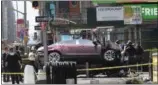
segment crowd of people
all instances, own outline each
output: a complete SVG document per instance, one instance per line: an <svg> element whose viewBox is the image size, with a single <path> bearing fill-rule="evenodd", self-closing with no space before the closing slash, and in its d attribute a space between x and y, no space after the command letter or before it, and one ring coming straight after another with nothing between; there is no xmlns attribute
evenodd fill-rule
<svg viewBox="0 0 158 85"><path fill-rule="evenodd" d="M8 73L9 74L4 74L3 77L3 81L5 82L9 82L11 77L12 83L13 84L15 84L15 81L18 85L20 81L23 82L22 77L22 76L23 75L19 74L14 75L9 73L20 73L21 71L22 60L20 54L19 50L16 46L16 48L10 47L12 48L5 47L5 49L2 55L2 65L3 69L2 67L2 72Z"/></svg>
<svg viewBox="0 0 158 85"><path fill-rule="evenodd" d="M142 62L142 56L141 56L144 52L143 48L142 47L139 42L134 44L134 42L133 44L131 40L130 40L125 44L124 44L120 42L122 41L118 40L114 43L120 47L121 57L121 61L123 65L128 65L141 64ZM136 69L135 67L134 67L130 67L132 68L127 68L123 69L126 71L131 70L129 71L134 70L133 72L135 73Z"/></svg>

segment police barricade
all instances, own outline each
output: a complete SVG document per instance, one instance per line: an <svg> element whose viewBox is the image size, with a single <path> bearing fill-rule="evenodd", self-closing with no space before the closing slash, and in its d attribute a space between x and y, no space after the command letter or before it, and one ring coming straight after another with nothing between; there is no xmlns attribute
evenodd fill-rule
<svg viewBox="0 0 158 85"><path fill-rule="evenodd" d="M46 68L46 80L47 84L64 84L68 83L71 84L69 83L73 84L77 84L77 74L76 76L77 71L76 66L76 62L67 62L63 61L65 62L51 62L47 63Z"/></svg>

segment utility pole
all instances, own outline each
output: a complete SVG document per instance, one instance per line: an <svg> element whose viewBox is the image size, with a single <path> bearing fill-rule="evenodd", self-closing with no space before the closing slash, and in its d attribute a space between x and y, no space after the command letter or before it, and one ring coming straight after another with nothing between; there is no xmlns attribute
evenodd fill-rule
<svg viewBox="0 0 158 85"><path fill-rule="evenodd" d="M25 32L27 28L27 11L26 13L27 9L27 5L26 7L27 4L25 0L24 3L24 15L25 27ZM24 42L25 49L25 53L27 53L27 42ZM25 36L26 38L26 35Z"/></svg>
<svg viewBox="0 0 158 85"><path fill-rule="evenodd" d="M45 63L45 66L48 61L48 53L47 40L47 29L45 29L41 32L43 32L42 35L43 33L42 37L43 35L43 39L44 53L44 65ZM41 16L45 15L46 11L45 13L45 8L44 1L42 1L41 4Z"/></svg>
<svg viewBox="0 0 158 85"><path fill-rule="evenodd" d="M16 0L16 9L18 10L18 2ZM16 41L17 39L17 27L16 29ZM18 11L17 12L17 20L18 18ZM18 27L17 23L16 26Z"/></svg>

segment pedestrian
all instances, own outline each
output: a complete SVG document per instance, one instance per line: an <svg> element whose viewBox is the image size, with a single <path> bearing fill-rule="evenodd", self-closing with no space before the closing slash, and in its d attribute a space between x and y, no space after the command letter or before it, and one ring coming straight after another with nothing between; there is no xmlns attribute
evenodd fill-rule
<svg viewBox="0 0 158 85"><path fill-rule="evenodd" d="M13 84L15 84L15 81L18 85L19 83L19 75L15 73L19 73L20 71L20 65L21 65L19 56L16 54L16 51L15 53L13 48L10 48L9 53L6 60L6 64L8 67L9 72L14 74L11 74L12 85Z"/></svg>
<svg viewBox="0 0 158 85"><path fill-rule="evenodd" d="M20 58L20 62L22 65L22 59L20 53L21 52L18 45L17 47L16 45L16 52L17 56ZM23 76L21 75L19 75L19 81L23 82ZM20 72L22 72L22 69L20 69Z"/></svg>
<svg viewBox="0 0 158 85"><path fill-rule="evenodd" d="M9 48L5 47L4 52L2 55L2 60L3 64L2 62L3 66L2 64L3 68L3 72L8 72L8 67L5 65L8 53L8 49ZM4 74L3 77L3 81L5 82L9 82L9 80L10 76L8 74Z"/></svg>
<svg viewBox="0 0 158 85"><path fill-rule="evenodd" d="M142 64L143 63L143 59L144 59L142 55L144 53L144 49L142 47L139 42L136 44L136 48L135 46L136 50L137 62L138 64ZM143 69L143 66L139 67L138 66L138 71L140 69L142 73Z"/></svg>
<svg viewBox="0 0 158 85"><path fill-rule="evenodd" d="M30 60L29 64L33 65L34 68L37 73L38 71L38 69L35 61L36 59L36 53L35 55L36 51L36 50L34 46L31 48L31 50L29 54L29 62Z"/></svg>
<svg viewBox="0 0 158 85"><path fill-rule="evenodd" d="M127 43L126 48L125 46L126 53L125 51L127 58L128 56L128 62L127 63L128 65L132 65L136 64L136 50L131 41L130 39ZM134 71L132 72L135 73L136 68L134 67L130 67L130 71Z"/></svg>

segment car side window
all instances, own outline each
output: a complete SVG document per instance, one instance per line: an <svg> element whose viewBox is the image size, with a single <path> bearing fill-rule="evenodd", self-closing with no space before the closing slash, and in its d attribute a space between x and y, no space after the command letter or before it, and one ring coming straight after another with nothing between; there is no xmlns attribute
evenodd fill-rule
<svg viewBox="0 0 158 85"><path fill-rule="evenodd" d="M88 45L92 46L93 44L93 42L89 40L79 40L79 44L84 45Z"/></svg>

